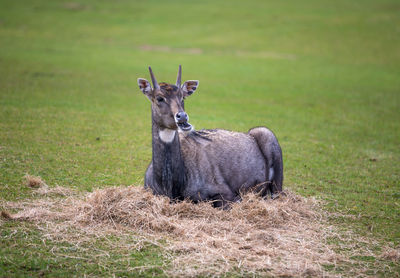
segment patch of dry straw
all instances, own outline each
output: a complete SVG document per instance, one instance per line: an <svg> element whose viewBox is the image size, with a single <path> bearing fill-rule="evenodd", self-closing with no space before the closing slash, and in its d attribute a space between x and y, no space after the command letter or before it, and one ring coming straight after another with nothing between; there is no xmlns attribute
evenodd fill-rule
<svg viewBox="0 0 400 278"><path fill-rule="evenodd" d="M249 272L267 271L273 274L297 275L304 272L322 273L321 264L335 262L337 255L324 244L324 236L321 232L323 227L319 224L322 216L315 210L316 203L297 196L289 192L285 196L275 200L264 200L253 194L245 195L242 202L233 204L230 210L221 210L213 208L210 203L202 203L195 205L189 202L171 203L168 198L156 197L140 188L134 187L127 188L113 188L97 191L90 195L80 209L79 220L87 225L93 223L106 223L110 225L123 225L148 236L167 239L167 249L177 255L172 262L175 275L205 275L211 273L224 273L232 271L236 268Z"/></svg>
<svg viewBox="0 0 400 278"><path fill-rule="evenodd" d="M193 204L187 201L172 203L165 197L155 196L141 187L130 186L101 189L80 198L73 194L71 190L60 187L55 192L68 198L42 198L33 202L6 203L7 208L24 209L15 215L4 215L5 218L30 220L45 224L45 234L53 239L72 241L79 241L86 235L102 236L108 234L132 234L160 246L165 254L171 261L171 265L166 272L172 276L219 276L229 272L253 274L296 276L333 276L322 269L324 264L334 265L347 259L333 250L334 246L327 244L328 238L335 234L333 227L326 224L324 214L315 200L303 198L289 192L275 200L265 200L254 194L244 194L242 202L233 204L230 210L214 209L210 203ZM396 257L391 249L387 256L391 258ZM47 195L53 193L47 189Z"/></svg>
<svg viewBox="0 0 400 278"><path fill-rule="evenodd" d="M45 183L41 178L42 177L34 176L26 174L24 177L26 185L27 186L33 188L48 187Z"/></svg>
<svg viewBox="0 0 400 278"><path fill-rule="evenodd" d="M34 193L41 195L52 195L69 196L74 194L73 190L64 187L58 186L54 187L50 187L43 181L41 177L37 176L34 176L26 174L24 177L26 186L32 188L37 189Z"/></svg>

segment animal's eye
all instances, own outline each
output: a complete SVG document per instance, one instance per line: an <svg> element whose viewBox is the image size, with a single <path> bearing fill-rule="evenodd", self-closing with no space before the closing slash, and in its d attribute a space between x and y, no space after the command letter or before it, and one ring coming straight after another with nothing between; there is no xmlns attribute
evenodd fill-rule
<svg viewBox="0 0 400 278"><path fill-rule="evenodd" d="M164 98L159 96L156 98L158 102L163 102L164 100Z"/></svg>

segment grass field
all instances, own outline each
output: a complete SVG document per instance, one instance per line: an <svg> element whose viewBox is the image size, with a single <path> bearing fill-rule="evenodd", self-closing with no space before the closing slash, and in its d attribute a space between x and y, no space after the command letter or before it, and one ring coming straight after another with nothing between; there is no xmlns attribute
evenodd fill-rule
<svg viewBox="0 0 400 278"><path fill-rule="evenodd" d="M179 63L183 65L183 79L200 79L199 90L185 102L191 123L197 128L222 128L246 132L252 126L266 125L275 132L283 149L285 173L284 186L304 196L313 196L326 200L326 210L336 213L330 222L382 243L400 245L400 3L394 0L382 1L158 1L10 1L0 0L0 202L28 200L33 197L30 189L23 185L24 174L40 176L51 186L60 185L85 192L112 186L142 185L144 172L151 158L150 104L137 87L136 78L143 77L149 79L147 67L151 65L159 81L174 82ZM139 251L111 251L106 242L96 243L99 249L109 250L110 256L96 260L95 251L89 248L86 254L78 254L67 244L41 240L41 231L21 222L2 222L0 234L0 276L109 276L162 275L158 267L146 269L141 272L124 272L123 256L130 256L138 266L146 264L160 266L164 264L153 245ZM393 276L382 269L381 275ZM400 269L398 261L393 266Z"/></svg>

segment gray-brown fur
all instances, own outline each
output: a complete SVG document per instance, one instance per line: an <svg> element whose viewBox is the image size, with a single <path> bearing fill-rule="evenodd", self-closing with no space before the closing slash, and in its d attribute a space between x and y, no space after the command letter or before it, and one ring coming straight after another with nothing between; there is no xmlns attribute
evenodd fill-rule
<svg viewBox="0 0 400 278"><path fill-rule="evenodd" d="M184 111L183 99L191 94L197 89L198 81L187 81L181 87L179 70L178 79L176 86L165 83L158 84L151 71L153 86L145 79L138 79L139 86L142 91L152 102L152 160L146 172L145 179L145 187L150 187L155 194L165 195L173 199L181 199L188 198L196 202L204 200L215 200L215 206L224 206L226 202L240 200L240 192L252 189L259 191L264 195L268 193L275 194L282 191L283 169L282 152L275 135L265 127L257 127L252 129L247 133L234 132L220 129L180 132L192 126L187 122L187 115Z"/></svg>

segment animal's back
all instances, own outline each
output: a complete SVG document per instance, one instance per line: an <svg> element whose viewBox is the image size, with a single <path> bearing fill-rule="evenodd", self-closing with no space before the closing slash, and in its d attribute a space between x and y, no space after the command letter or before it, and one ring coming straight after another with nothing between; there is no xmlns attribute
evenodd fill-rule
<svg viewBox="0 0 400 278"><path fill-rule="evenodd" d="M221 197L230 200L238 195L240 190L244 190L257 184L267 181L265 160L254 138L248 134L223 130L200 130L185 134L180 134L181 147L187 173L187 191L189 195L198 195L201 199L205 199L211 196L203 196L202 192L206 192L210 195L208 192L216 192L216 196L222 191Z"/></svg>

